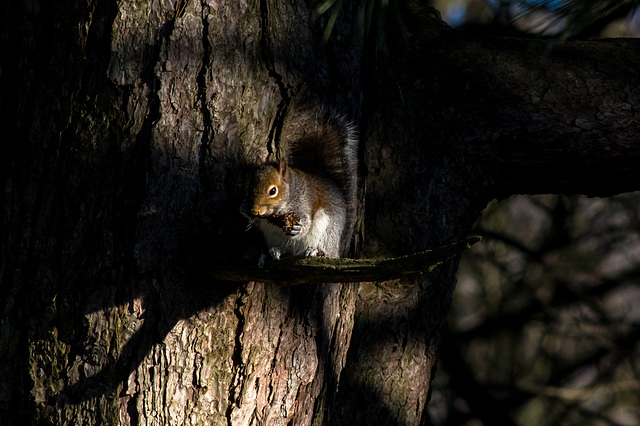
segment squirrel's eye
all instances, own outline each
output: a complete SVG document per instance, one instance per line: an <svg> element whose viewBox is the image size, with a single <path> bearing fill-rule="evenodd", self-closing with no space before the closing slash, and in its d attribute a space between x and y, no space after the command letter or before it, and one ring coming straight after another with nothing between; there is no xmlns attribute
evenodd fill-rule
<svg viewBox="0 0 640 426"><path fill-rule="evenodd" d="M274 197L277 195L278 191L278 190L277 186L273 185L269 187L268 192L268 196L270 197Z"/></svg>

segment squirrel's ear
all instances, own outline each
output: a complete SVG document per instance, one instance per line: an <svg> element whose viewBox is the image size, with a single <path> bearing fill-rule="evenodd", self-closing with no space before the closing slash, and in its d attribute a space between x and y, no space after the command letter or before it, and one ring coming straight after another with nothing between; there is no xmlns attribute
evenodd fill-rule
<svg viewBox="0 0 640 426"><path fill-rule="evenodd" d="M264 163L259 156L256 156L256 165L259 167L263 165Z"/></svg>
<svg viewBox="0 0 640 426"><path fill-rule="evenodd" d="M289 181L289 169L284 158L280 158L280 160L278 164L278 169L279 173L283 176L284 181Z"/></svg>

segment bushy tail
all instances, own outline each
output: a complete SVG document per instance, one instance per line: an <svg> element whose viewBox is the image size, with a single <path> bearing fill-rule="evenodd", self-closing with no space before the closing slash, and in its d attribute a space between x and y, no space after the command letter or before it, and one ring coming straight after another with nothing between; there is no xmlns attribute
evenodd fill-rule
<svg viewBox="0 0 640 426"><path fill-rule="evenodd" d="M358 192L358 134L355 126L351 120L344 116L315 105L309 105L304 107L291 108L285 119L280 139L279 155L284 156L291 166L308 171L314 171L328 175L342 191L347 207L347 224L344 237L349 238L352 234L355 221Z"/></svg>

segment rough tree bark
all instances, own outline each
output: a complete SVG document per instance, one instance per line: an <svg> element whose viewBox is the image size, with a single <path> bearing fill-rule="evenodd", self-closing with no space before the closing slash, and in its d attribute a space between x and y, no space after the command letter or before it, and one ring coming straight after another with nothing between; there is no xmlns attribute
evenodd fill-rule
<svg viewBox="0 0 640 426"><path fill-rule="evenodd" d="M4 132L2 162L2 232L0 352L0 423L157 424L297 425L320 424L419 424L423 418L443 324L455 284L456 258L428 273L399 281L283 287L266 283L213 281L206 272L208 259L229 251L240 252L257 243L237 211L252 160L272 149L287 115L301 92L313 93L322 105L353 117L360 124L362 145L364 241L354 239L367 257L408 254L462 240L488 200L520 192L579 192L606 195L639 188L640 49L634 40L555 44L544 41L474 38L451 30L409 2L396 5L405 27L378 28L373 35L386 31L391 54L385 58L359 36L356 5L344 4L327 44L321 42L328 19L316 16L317 1L184 1L76 2L73 6L37 1L3 4L1 106Z"/></svg>

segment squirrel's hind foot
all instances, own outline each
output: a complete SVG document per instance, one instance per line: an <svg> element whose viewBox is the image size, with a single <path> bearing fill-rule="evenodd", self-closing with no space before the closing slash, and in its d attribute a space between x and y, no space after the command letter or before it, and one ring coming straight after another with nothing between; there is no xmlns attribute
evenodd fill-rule
<svg viewBox="0 0 640 426"><path fill-rule="evenodd" d="M325 254L321 249L312 247L308 247L305 252L305 257L312 257L316 256L321 257L325 257Z"/></svg>

